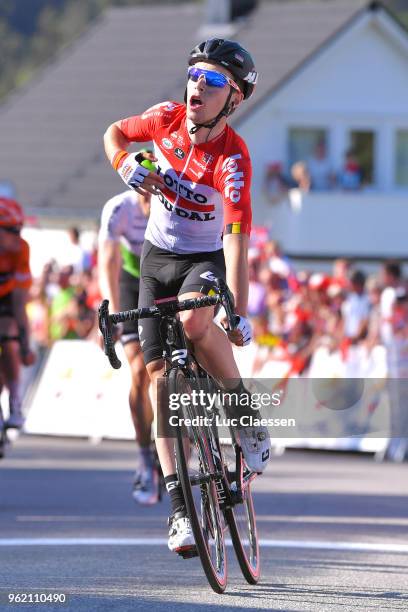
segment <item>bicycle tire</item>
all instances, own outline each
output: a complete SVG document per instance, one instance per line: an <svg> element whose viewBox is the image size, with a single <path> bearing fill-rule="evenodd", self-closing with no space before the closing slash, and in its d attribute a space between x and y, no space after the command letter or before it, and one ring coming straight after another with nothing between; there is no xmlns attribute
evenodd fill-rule
<svg viewBox="0 0 408 612"><path fill-rule="evenodd" d="M177 435L175 443L178 476L181 483L187 510L195 540L197 550L204 572L211 587L215 592L220 594L224 592L227 584L227 560L224 533L223 514L220 508L214 478L208 478L205 482L200 482L193 493L192 479L214 473L214 464L211 452L212 439L212 428L204 426L192 426L189 430L198 459L198 473L194 474L184 451L183 434L181 428L177 427ZM198 380L192 375L188 377L182 369L172 369L169 374L169 394L185 393L198 386ZM196 406L193 414L191 407L181 414L189 418L196 416L205 416L205 409Z"/></svg>
<svg viewBox="0 0 408 612"><path fill-rule="evenodd" d="M260 558L259 543L255 511L254 507L250 482L248 482L242 492L242 502L237 503L225 509L225 517L230 530L231 538L235 553L242 573L244 577L249 584L258 584L260 577ZM233 444L223 446L223 455L225 459L236 462L236 450ZM235 465L232 478L237 478Z"/></svg>

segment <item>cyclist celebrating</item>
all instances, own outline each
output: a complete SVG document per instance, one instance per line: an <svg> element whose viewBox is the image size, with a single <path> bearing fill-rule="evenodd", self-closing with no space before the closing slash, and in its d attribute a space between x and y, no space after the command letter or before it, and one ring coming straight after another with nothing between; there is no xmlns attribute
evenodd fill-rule
<svg viewBox="0 0 408 612"><path fill-rule="evenodd" d="M103 208L99 233L98 266L100 289L103 297L108 299L115 311L131 309L137 306L139 293L140 258L150 207L150 194L146 196L139 195L133 190L129 190L108 200ZM145 505L157 503L159 482L151 436L153 414L148 391L150 381L143 361L136 322L129 321L125 323L119 333L131 370L131 388L129 396L130 409L140 450L140 465L135 475L132 494L136 502Z"/></svg>
<svg viewBox="0 0 408 612"><path fill-rule="evenodd" d="M7 337L19 336L20 342L7 342L3 344L0 359L0 381L5 384L9 392L9 399L10 415L6 427L21 428L24 422L22 411L22 401L20 387L20 365L32 365L36 357L29 347L29 326L26 311L28 291L31 285L31 275L29 265L29 247L26 241L20 237L20 233L24 219L23 211L18 203L12 199L0 197L0 335Z"/></svg>
<svg viewBox="0 0 408 612"><path fill-rule="evenodd" d="M128 185L137 191L152 193L151 211L142 252L140 307L150 306L157 299L177 295L181 300L208 294L212 291L215 276L224 276L234 296L236 313L239 317L237 329L225 333L213 322L214 308L207 308L181 313L184 329L200 362L217 380L223 380L229 391L246 394L235 362L230 341L239 346L246 346L251 341L251 330L247 315L248 283L248 245L251 226L251 206L250 197L251 163L245 142L227 125L227 119L242 102L250 97L256 84L257 75L251 55L236 42L222 39L210 39L195 47L190 54L185 103L165 102L150 108L141 115L128 118L112 124L105 133L105 151L114 168ZM177 479L172 440L158 437L156 444L171 503L169 549L178 552L194 547L194 540L184 502L181 486ZM270 442L267 428L261 427L240 428L237 432L245 459L250 469L261 473L265 468L270 456ZM146 366L155 390L164 369L159 331L153 318L142 321L140 335ZM127 152L130 142L154 141L157 171L150 172L140 164L140 157Z"/></svg>

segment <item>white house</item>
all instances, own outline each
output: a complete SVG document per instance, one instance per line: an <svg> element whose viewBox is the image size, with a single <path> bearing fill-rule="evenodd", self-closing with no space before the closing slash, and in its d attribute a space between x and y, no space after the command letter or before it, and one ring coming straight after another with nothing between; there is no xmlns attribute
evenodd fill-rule
<svg viewBox="0 0 408 612"><path fill-rule="evenodd" d="M110 167L103 153L102 136L107 126L117 118L139 113L162 99L183 99L188 51L206 36L227 36L240 41L253 54L260 76L255 95L231 117L233 126L249 144L254 166L253 203L255 222L271 226L273 234L292 255L332 257L342 255L376 258L399 256L408 260L405 235L408 224L408 33L382 3L365 0L295 0L249 2L253 10L242 19L230 17L245 3L234 0L229 9L216 12L227 24L205 19L194 4L124 7L107 10L90 28L37 74L25 87L16 90L0 107L0 182L12 183L28 214L47 227L66 227L75 222L82 227L97 228L103 202L123 188L123 183ZM281 161L287 175L294 160L308 160L318 140L325 140L331 169L337 173L342 168L345 150L356 145L365 171L364 189L346 193L342 191L312 192L301 199L297 192L280 204L270 204L263 192L265 166L272 161ZM231 0L209 1L208 8L225 8Z"/></svg>
<svg viewBox="0 0 408 612"><path fill-rule="evenodd" d="M254 167L253 194L255 222L270 225L274 237L280 240L288 252L295 255L354 256L369 258L395 257L408 258L408 33L380 3L375 2L365 6L358 12L285 78L252 107L251 112L239 119L239 131L249 145ZM300 160L308 161L317 142L326 141L329 166L337 175L343 166L345 152L352 146L359 146L365 168L365 180L361 190L345 191L338 187L320 192L311 191L302 197L296 192L278 204L271 204L262 189L266 163L281 161L287 174L293 162Z"/></svg>

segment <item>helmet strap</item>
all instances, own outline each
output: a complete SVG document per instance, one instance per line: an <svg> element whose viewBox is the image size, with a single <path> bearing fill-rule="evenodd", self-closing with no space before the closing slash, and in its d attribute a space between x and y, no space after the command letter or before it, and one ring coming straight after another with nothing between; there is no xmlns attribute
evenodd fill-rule
<svg viewBox="0 0 408 612"><path fill-rule="evenodd" d="M208 122L207 123L199 124L198 123L194 124L192 128L190 128L189 132L191 135L196 133L199 129L204 128L212 130L219 121L223 116L227 117L232 114L234 109L233 105L230 105L231 98L234 91L234 88L230 86L230 91L224 106L218 115Z"/></svg>

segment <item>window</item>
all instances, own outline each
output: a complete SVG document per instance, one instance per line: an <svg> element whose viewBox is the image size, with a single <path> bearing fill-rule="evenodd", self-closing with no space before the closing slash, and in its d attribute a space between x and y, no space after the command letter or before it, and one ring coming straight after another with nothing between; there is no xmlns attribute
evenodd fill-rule
<svg viewBox="0 0 408 612"><path fill-rule="evenodd" d="M289 148L288 155L289 169L295 162L302 161L307 162L313 155L318 145L322 143L327 146L327 130L320 128L289 128L288 140Z"/></svg>
<svg viewBox="0 0 408 612"><path fill-rule="evenodd" d="M402 187L408 187L408 130L399 130L396 134L396 154L395 177L395 182L397 186Z"/></svg>
<svg viewBox="0 0 408 612"><path fill-rule="evenodd" d="M372 185L375 181L374 155L375 147L375 133L372 131L353 130L350 133L349 143L350 141L349 153L351 153L350 157L355 158L360 168L361 176L361 181L363 185Z"/></svg>

